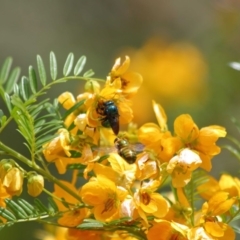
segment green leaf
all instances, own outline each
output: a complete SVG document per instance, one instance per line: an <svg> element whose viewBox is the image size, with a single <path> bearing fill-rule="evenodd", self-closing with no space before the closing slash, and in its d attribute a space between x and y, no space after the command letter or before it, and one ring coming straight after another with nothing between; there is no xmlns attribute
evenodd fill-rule
<svg viewBox="0 0 240 240"><path fill-rule="evenodd" d="M88 229L103 229L104 225L103 223L93 219L84 219L83 223L81 223L81 224L77 226L77 229L87 230Z"/></svg>
<svg viewBox="0 0 240 240"><path fill-rule="evenodd" d="M38 88L37 79L36 73L33 67L31 66L29 66L29 79L31 91L34 93L36 93Z"/></svg>
<svg viewBox="0 0 240 240"><path fill-rule="evenodd" d="M73 163L75 164L71 164L67 165L67 169L79 169L77 170L81 169L81 170L86 168L86 165L83 165L79 163Z"/></svg>
<svg viewBox="0 0 240 240"><path fill-rule="evenodd" d="M4 126L7 120L7 117L5 116L1 116L0 119L0 125L3 126Z"/></svg>
<svg viewBox="0 0 240 240"><path fill-rule="evenodd" d="M3 111L0 109L0 117L1 119L4 115Z"/></svg>
<svg viewBox="0 0 240 240"><path fill-rule="evenodd" d="M7 93L11 93L14 87L14 86L17 82L19 78L21 70L19 67L16 67L11 73L9 78L6 84L5 90Z"/></svg>
<svg viewBox="0 0 240 240"><path fill-rule="evenodd" d="M21 80L20 89L20 93L21 93L24 100L27 101L29 98L29 94L30 96L29 91L29 82L28 80L24 75Z"/></svg>
<svg viewBox="0 0 240 240"><path fill-rule="evenodd" d="M20 198L18 199L17 200L18 204L23 208L28 215L32 215L34 212L34 207L29 203L25 200Z"/></svg>
<svg viewBox="0 0 240 240"><path fill-rule="evenodd" d="M37 198L35 198L34 201L35 204L38 209L41 213L48 213L48 208Z"/></svg>
<svg viewBox="0 0 240 240"><path fill-rule="evenodd" d="M74 75L76 76L80 74L84 67L86 62L86 56L81 56L75 66L74 71Z"/></svg>
<svg viewBox="0 0 240 240"><path fill-rule="evenodd" d="M10 113L12 112L12 108L11 101L9 96L5 91L4 96L5 102Z"/></svg>
<svg viewBox="0 0 240 240"><path fill-rule="evenodd" d="M5 83L7 79L11 68L12 62L13 61L11 57L8 57L4 62L1 69L0 76L0 83L3 84Z"/></svg>
<svg viewBox="0 0 240 240"><path fill-rule="evenodd" d="M1 207L0 208L0 216L1 216L9 221L15 221L16 219L15 215L10 211L5 208Z"/></svg>
<svg viewBox="0 0 240 240"><path fill-rule="evenodd" d="M53 199L49 197L48 200L49 206L54 210L52 211L57 212L58 211L58 207L54 200Z"/></svg>
<svg viewBox="0 0 240 240"><path fill-rule="evenodd" d="M89 78L95 74L93 70L91 69L87 71L86 71L83 76L83 77L88 78Z"/></svg>
<svg viewBox="0 0 240 240"><path fill-rule="evenodd" d="M43 86L47 85L46 84L47 78L45 69L43 61L40 55L37 55L37 63L38 69L40 80Z"/></svg>
<svg viewBox="0 0 240 240"><path fill-rule="evenodd" d="M26 213L23 208L12 200L10 199L5 199L5 200L7 207L8 208L16 215L14 216L18 216L20 218L26 218L28 217Z"/></svg>
<svg viewBox="0 0 240 240"><path fill-rule="evenodd" d="M19 96L19 87L17 83L15 83L13 87L13 91L15 95Z"/></svg>
<svg viewBox="0 0 240 240"><path fill-rule="evenodd" d="M50 72L52 80L56 80L57 76L57 62L56 57L54 53L55 52L50 52Z"/></svg>
<svg viewBox="0 0 240 240"><path fill-rule="evenodd" d="M63 74L64 76L68 76L70 73L72 69L74 60L74 56L73 53L70 53L67 58L63 69Z"/></svg>

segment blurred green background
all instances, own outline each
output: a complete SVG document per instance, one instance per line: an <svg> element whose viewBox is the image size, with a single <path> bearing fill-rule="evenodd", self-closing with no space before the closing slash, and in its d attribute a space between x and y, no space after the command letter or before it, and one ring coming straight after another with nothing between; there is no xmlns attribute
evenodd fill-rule
<svg viewBox="0 0 240 240"><path fill-rule="evenodd" d="M62 66L69 52L73 52L77 58L84 54L87 58L86 70L92 68L95 72L96 77L105 78L112 66L116 57L128 54L132 61L131 70L137 71L144 76L144 85L134 100L135 122L140 125L149 121L156 121L152 109L151 98L163 105L169 118L169 128L172 129L174 119L181 113L189 113L200 127L216 124L225 126L229 134L240 138L235 126L231 121L231 116L240 120L240 72L232 69L228 66L229 62L240 60L240 0L193 0L169 1L124 0L120 1L108 0L102 1L92 0L66 1L60 0L44 1L14 1L0 0L0 64L8 56L12 56L14 60L14 66L21 66L23 76L27 74L29 65L36 66L36 55L40 54L47 65L49 61L49 52L54 51L58 59L59 65ZM36 239L35 232L41 225L26 223L3 229L0 234L0 239L11 240ZM221 171L231 172L235 176L239 176L239 162L224 149L222 154L213 160L213 174L218 177ZM15 127L11 127L0 139L24 153L25 149ZM50 96L55 97L63 91L71 91L76 95L82 91L82 86L77 81L59 86L55 91L50 91ZM227 140L219 142L224 144Z"/></svg>

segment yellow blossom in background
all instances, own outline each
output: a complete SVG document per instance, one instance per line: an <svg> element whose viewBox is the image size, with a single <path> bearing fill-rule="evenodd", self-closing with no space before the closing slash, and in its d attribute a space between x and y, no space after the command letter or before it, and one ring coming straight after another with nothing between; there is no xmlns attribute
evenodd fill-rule
<svg viewBox="0 0 240 240"><path fill-rule="evenodd" d="M149 115L152 116L151 111L149 110L149 103L153 98L160 102L166 107L180 105L195 106L206 101L208 94L208 86L207 77L208 69L203 55L198 48L190 43L184 42L178 42L172 43L156 38L149 39L140 49L127 48L121 52L124 55L128 54L131 59L131 64L129 70L139 72L142 76L144 80L143 84L135 98L133 100L133 108L136 120L147 121ZM143 111L138 111L138 105L140 101Z"/></svg>
<svg viewBox="0 0 240 240"><path fill-rule="evenodd" d="M137 50L133 49L128 49L129 55L131 59L131 64L130 69L139 72L145 80L143 84L143 88L146 86L152 93L156 93L163 98L170 100L174 99L175 100L187 102L191 104L195 101L199 101L205 93L207 85L206 81L207 67L202 54L197 48L189 43L167 43L161 40L155 39L150 39L142 48Z"/></svg>

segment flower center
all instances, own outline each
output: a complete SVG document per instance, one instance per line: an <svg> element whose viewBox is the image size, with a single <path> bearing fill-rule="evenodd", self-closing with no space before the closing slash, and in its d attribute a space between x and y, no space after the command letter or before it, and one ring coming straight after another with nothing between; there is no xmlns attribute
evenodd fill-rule
<svg viewBox="0 0 240 240"><path fill-rule="evenodd" d="M142 201L144 205L148 205L151 199L148 193L145 192L141 194L141 203Z"/></svg>
<svg viewBox="0 0 240 240"><path fill-rule="evenodd" d="M100 213L103 214L104 212L111 211L113 209L114 203L114 199L112 198L107 198L109 199L105 202L105 206L102 212Z"/></svg>

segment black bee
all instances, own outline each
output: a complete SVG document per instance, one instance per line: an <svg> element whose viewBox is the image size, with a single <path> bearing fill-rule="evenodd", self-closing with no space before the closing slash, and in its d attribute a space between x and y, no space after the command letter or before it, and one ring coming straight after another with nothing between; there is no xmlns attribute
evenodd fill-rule
<svg viewBox="0 0 240 240"><path fill-rule="evenodd" d="M118 109L114 102L110 100L106 101L99 101L97 108L97 113L98 113L104 117L100 119L103 127L111 127L115 135L117 135L119 131L119 116Z"/></svg>
<svg viewBox="0 0 240 240"><path fill-rule="evenodd" d="M136 160L137 156L137 152L134 150L129 146L129 142L124 138L116 138L114 141L115 145L118 150L118 154L123 158L130 164L133 164Z"/></svg>

